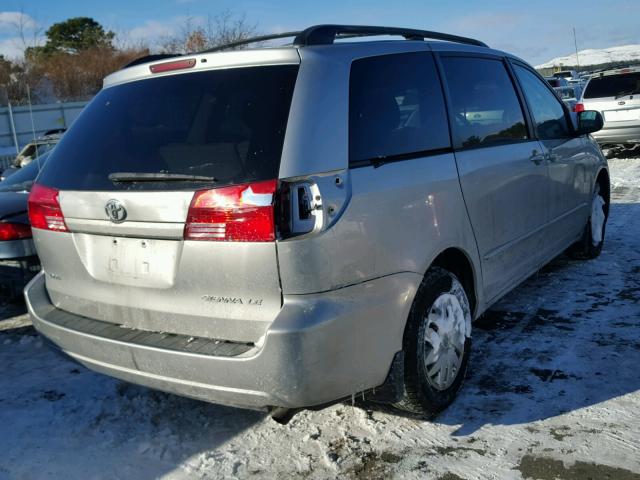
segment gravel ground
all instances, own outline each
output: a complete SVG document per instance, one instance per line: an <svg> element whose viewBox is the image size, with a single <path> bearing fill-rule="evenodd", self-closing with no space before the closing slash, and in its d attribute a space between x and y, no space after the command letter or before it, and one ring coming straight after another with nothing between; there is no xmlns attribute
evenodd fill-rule
<svg viewBox="0 0 640 480"><path fill-rule="evenodd" d="M284 428L260 413L211 405L133 386L91 372L47 350L28 323L23 305L0 305L0 479L87 478L232 478L252 476L259 478L331 478L512 479L640 479L640 179L640 158L611 160L613 202L604 251L596 261L577 262L561 256L498 303L474 325L474 350L468 379L456 403L432 422L407 417L369 404L342 404L316 412L302 412Z"/></svg>

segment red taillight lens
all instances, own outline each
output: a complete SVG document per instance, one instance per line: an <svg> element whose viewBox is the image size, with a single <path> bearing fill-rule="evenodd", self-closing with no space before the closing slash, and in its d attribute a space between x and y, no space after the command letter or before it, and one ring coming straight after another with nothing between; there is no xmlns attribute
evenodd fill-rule
<svg viewBox="0 0 640 480"><path fill-rule="evenodd" d="M12 223L6 223L0 222L0 241L23 239L32 237L31 229L29 225Z"/></svg>
<svg viewBox="0 0 640 480"><path fill-rule="evenodd" d="M227 241L250 242L266 242L275 240L274 214L274 198L277 184L276 180L265 181L206 190L197 191L192 199L184 232L184 240Z"/></svg>
<svg viewBox="0 0 640 480"><path fill-rule="evenodd" d="M34 184L31 190L28 201L28 209L29 217L32 228L64 232L68 231L60 206L58 199L59 191L56 189L44 186L38 184Z"/></svg>
<svg viewBox="0 0 640 480"><path fill-rule="evenodd" d="M583 104L581 103L576 103L574 106L574 112L578 113L584 111L585 109Z"/></svg>
<svg viewBox="0 0 640 480"><path fill-rule="evenodd" d="M183 59L185 60L180 60L168 62L152 65L149 68L152 73L159 73L178 70L191 68L195 66L197 60L193 59Z"/></svg>

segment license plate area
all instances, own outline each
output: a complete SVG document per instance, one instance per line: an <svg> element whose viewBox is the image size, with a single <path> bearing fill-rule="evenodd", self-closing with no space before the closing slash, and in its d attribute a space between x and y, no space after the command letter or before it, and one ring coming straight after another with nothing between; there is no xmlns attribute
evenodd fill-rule
<svg viewBox="0 0 640 480"><path fill-rule="evenodd" d="M627 121L640 120L640 108L635 108L633 109L618 110L606 111L604 113L604 117L606 121Z"/></svg>
<svg viewBox="0 0 640 480"><path fill-rule="evenodd" d="M86 234L74 234L74 242L80 258L88 273L96 280L114 284L142 287L166 289L174 285L178 261L180 256L182 241L169 240L117 237Z"/></svg>

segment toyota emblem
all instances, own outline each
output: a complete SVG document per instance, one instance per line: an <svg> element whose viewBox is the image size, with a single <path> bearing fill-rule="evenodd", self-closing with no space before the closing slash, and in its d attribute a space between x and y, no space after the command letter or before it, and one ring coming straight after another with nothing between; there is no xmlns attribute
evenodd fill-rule
<svg viewBox="0 0 640 480"><path fill-rule="evenodd" d="M124 222L127 216L127 212L122 203L114 199L112 199L107 202L105 207L105 211L111 222L116 223L120 223Z"/></svg>

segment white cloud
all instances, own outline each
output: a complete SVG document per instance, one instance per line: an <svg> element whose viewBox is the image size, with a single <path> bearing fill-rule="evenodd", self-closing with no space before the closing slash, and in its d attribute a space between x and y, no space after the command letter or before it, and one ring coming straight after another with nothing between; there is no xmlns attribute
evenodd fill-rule
<svg viewBox="0 0 640 480"><path fill-rule="evenodd" d="M0 55L10 59L18 59L22 57L24 53L25 41L28 46L42 44L44 39L41 35L38 35L38 23L30 16L21 12L13 11L0 11Z"/></svg>
<svg viewBox="0 0 640 480"><path fill-rule="evenodd" d="M22 59L24 54L24 44L22 39L17 36L12 36L10 37L0 38L0 55L3 55L6 59L17 60ZM32 37L27 40L28 42L27 47L34 45L43 45L45 42L45 37L41 36L36 37Z"/></svg>
<svg viewBox="0 0 640 480"><path fill-rule="evenodd" d="M165 36L171 36L177 32L177 25L170 23L153 20L148 20L142 26L135 27L127 32L127 35L133 40L143 40L147 41L153 39Z"/></svg>
<svg viewBox="0 0 640 480"><path fill-rule="evenodd" d="M11 33L15 34L19 25L21 24L25 31L32 31L37 28L38 25L36 21L30 16L21 12L11 11L0 12L0 33Z"/></svg>
<svg viewBox="0 0 640 480"><path fill-rule="evenodd" d="M0 54L6 58L11 59L17 59L23 56L23 49L21 39L17 37L10 37L12 38L0 39Z"/></svg>

